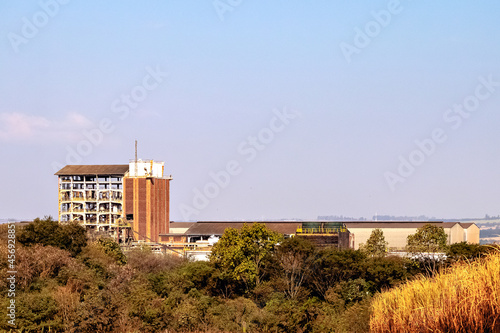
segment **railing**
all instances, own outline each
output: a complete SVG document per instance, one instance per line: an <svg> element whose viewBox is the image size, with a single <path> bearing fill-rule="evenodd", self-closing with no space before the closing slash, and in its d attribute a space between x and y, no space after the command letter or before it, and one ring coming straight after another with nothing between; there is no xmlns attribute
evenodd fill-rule
<svg viewBox="0 0 500 333"><path fill-rule="evenodd" d="M306 228L298 227L296 233L299 234L329 234L342 232L346 232L348 228L343 227L337 228Z"/></svg>

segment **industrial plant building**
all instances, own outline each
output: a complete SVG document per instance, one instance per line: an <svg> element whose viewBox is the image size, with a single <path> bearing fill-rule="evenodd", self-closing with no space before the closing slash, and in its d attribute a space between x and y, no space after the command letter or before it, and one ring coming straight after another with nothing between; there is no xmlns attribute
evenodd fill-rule
<svg viewBox="0 0 500 333"><path fill-rule="evenodd" d="M348 248L350 245L350 233L342 222L300 221L261 221L255 222L249 221L245 222L237 221L200 221L192 223L171 222L171 233L160 235L160 243L175 247L180 246L200 247L206 244L210 237L221 237L227 228L241 229L245 224L260 223L264 224L267 228L275 232L282 234L286 237L301 237L307 239L317 246L322 247L327 247ZM180 227L185 224L185 227Z"/></svg>
<svg viewBox="0 0 500 333"><path fill-rule="evenodd" d="M448 244L452 244L461 242L465 242L473 244L479 244L479 229L476 224L472 223L448 222L438 222L434 221L424 222L392 221L384 221L366 222L368 221L352 222L345 222L346 227L352 235L350 248L359 249L360 244L366 243L373 230L377 229L381 229L390 249L401 250L405 248L408 236L417 232L417 230L427 224L438 226L443 228L448 237Z"/></svg>
<svg viewBox="0 0 500 333"><path fill-rule="evenodd" d="M418 229L428 224L443 228L448 237L448 244L464 242L472 244L479 244L479 229L475 223L446 222L438 221L421 222L401 221L377 221L373 222L365 221L332 222L328 221L255 221L261 223L271 230L281 233L287 237L299 237L307 239L317 246L323 247L327 246L341 248L359 249L360 244L366 243L374 229L381 229L390 251L403 251L409 235L416 233ZM201 221L192 223L171 222L171 226L175 226L176 232L172 228L170 234L159 235L161 243L174 247L182 245L192 248L206 248L208 239L212 236L220 237L226 228L241 229L246 222L250 224L255 222L207 221Z"/></svg>
<svg viewBox="0 0 500 333"><path fill-rule="evenodd" d="M171 176L165 176L164 163L151 160L140 160L136 158L127 164L119 165L68 165L54 174L58 176L59 208L59 222L77 221L90 230L106 233L121 242L141 242L163 251L170 250L176 253L185 254L189 251L210 253L211 240L221 237L227 228L241 229L244 224L254 222L224 221L170 222L169 210ZM404 250L408 236L426 224L431 224L443 228L448 236L448 244L463 242L479 244L479 228L473 223L446 222L366 221L257 221L270 229L287 237L301 237L309 240L317 246L358 249L370 236L373 230L381 228L390 250Z"/></svg>
<svg viewBox="0 0 500 333"><path fill-rule="evenodd" d="M59 222L77 221L88 229L107 233L120 241L127 240L158 242L160 234L169 232L169 183L172 178L164 176L164 162L156 162L152 160L132 160L129 164L121 165L68 165L54 174L58 176L59 204Z"/></svg>

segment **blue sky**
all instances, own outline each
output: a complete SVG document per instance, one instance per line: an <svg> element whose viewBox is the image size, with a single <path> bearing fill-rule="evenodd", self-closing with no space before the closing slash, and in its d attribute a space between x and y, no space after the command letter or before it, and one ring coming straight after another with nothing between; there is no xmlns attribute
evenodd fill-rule
<svg viewBox="0 0 500 333"><path fill-rule="evenodd" d="M397 215L425 215L446 218L500 215L500 130L500 38L499 3L495 1L355 1L252 1L244 0L168 1L6 1L0 3L0 142L1 162L0 218L31 218L47 215L57 216L57 166L76 160L82 164L125 164L134 156L134 139L139 141L139 158L165 161L167 173L171 174L171 220L227 220L297 218L310 219L322 215L340 215L371 218L375 213Z"/></svg>

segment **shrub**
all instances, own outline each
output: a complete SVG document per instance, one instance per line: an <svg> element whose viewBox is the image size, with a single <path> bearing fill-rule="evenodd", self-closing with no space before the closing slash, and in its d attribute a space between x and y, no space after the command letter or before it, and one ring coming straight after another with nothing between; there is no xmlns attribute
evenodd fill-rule
<svg viewBox="0 0 500 333"><path fill-rule="evenodd" d="M179 266L187 260L176 255L166 254L162 255L156 254L152 252L151 247L146 246L141 248L135 248L127 252L127 261L130 266L134 269L138 271L146 274L151 273L156 273L167 270L171 270Z"/></svg>
<svg viewBox="0 0 500 333"><path fill-rule="evenodd" d="M112 239L108 237L104 237L106 238L99 238L97 242L97 243L107 255L114 259L114 260L118 265L122 265L126 264L127 260L126 256L123 253L118 243Z"/></svg>
<svg viewBox="0 0 500 333"><path fill-rule="evenodd" d="M80 225L76 222L65 224L60 224L59 222L55 221L49 216L43 219L37 218L31 223L20 230L17 235L17 241L26 246L30 246L35 244L48 245L67 250L74 256L78 255L87 243L85 228Z"/></svg>
<svg viewBox="0 0 500 333"><path fill-rule="evenodd" d="M48 279L57 277L61 270L67 265L76 260L71 258L69 252L50 246L43 246L39 244L36 244L31 247L18 247L16 254L17 284L20 289L29 288L36 279Z"/></svg>
<svg viewBox="0 0 500 333"><path fill-rule="evenodd" d="M57 331L61 329L61 321L58 315L58 306L51 292L45 288L41 292L20 293L16 293L16 324L18 329L23 332L39 332L52 330ZM6 321L3 320L2 323Z"/></svg>

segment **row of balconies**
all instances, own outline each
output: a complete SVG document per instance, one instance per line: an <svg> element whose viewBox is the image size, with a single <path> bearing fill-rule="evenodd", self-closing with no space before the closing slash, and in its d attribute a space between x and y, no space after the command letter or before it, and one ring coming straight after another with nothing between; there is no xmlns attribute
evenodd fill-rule
<svg viewBox="0 0 500 333"><path fill-rule="evenodd" d="M85 217L84 215L80 216L81 215L74 216L72 217L70 213L63 213L65 214L61 214L61 220L64 221L69 221L73 220L87 224L115 224L118 219L120 215L111 216L107 215L105 216L101 215L97 216L96 215L89 217Z"/></svg>
<svg viewBox="0 0 500 333"><path fill-rule="evenodd" d="M60 197L62 201L116 201L120 202L123 201L123 196L121 191L105 190L107 191L94 191L89 193L89 191L85 192L86 191L60 191Z"/></svg>
<svg viewBox="0 0 500 333"><path fill-rule="evenodd" d="M100 206L94 205L77 205L69 203L62 203L60 209L61 207L61 212L66 212L89 213L121 213L123 210L121 204L115 205L101 204Z"/></svg>

